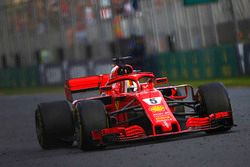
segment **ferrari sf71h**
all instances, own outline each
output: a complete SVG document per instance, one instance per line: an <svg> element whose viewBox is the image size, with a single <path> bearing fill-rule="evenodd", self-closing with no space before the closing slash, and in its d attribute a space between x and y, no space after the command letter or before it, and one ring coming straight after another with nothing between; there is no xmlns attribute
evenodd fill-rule
<svg viewBox="0 0 250 167"><path fill-rule="evenodd" d="M36 130L39 143L42 148L47 149L58 147L70 146L75 142L82 150L89 150L98 148L102 148L107 145L145 139L173 136L187 133L203 131L208 133L219 132L224 132L230 130L233 126L232 110L228 94L222 83L212 83L199 86L196 92L191 85L168 86L168 78L156 78L152 72L139 72L134 70L132 66L124 63L117 63L110 73L101 75L70 79L65 82L65 92L67 100L38 104L35 114L36 126ZM78 93L88 94L87 90L98 90L99 94L96 96L74 99L74 95Z"/></svg>

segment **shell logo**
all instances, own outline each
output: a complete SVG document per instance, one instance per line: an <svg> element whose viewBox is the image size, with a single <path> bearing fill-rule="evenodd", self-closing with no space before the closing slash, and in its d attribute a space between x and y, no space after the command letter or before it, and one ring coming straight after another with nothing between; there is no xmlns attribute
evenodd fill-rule
<svg viewBox="0 0 250 167"><path fill-rule="evenodd" d="M150 111L155 112L159 112L164 110L164 106L162 105L154 105L156 106L152 106L150 109Z"/></svg>

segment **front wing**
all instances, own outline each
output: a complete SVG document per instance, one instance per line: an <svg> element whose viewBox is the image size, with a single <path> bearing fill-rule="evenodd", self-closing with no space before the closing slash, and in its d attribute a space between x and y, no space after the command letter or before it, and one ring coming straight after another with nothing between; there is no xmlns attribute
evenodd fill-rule
<svg viewBox="0 0 250 167"><path fill-rule="evenodd" d="M199 132L204 131L208 131L215 130L221 128L229 128L229 129L233 126L232 117L232 112L228 112L227 111L223 112L219 112L215 114L212 114L207 117L200 118L192 117L188 118L186 122L186 129L181 131L175 132L171 132L158 134L146 135L146 134L145 130L141 127L137 125L133 125L128 127L118 127L108 128L98 131L92 131L91 135L93 140L98 142L100 146L101 145L109 144L114 143L121 143L139 140L142 140L155 138L159 138L172 136L173 137L178 136L183 134Z"/></svg>

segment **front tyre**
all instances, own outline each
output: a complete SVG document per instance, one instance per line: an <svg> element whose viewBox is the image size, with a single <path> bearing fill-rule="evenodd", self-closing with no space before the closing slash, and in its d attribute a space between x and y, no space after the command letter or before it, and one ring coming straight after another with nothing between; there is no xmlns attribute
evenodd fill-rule
<svg viewBox="0 0 250 167"><path fill-rule="evenodd" d="M94 130L100 130L104 129L108 127L107 122L106 110L104 105L101 101L95 100L89 100L87 101L82 101L77 104L77 114L76 133L76 137L79 148L83 150L91 150L99 148L98 141L93 141L92 138L91 132Z"/></svg>
<svg viewBox="0 0 250 167"><path fill-rule="evenodd" d="M37 136L40 146L44 149L48 149L60 147L68 146L72 145L74 133L72 114L71 109L67 101L56 101L58 102L43 103L39 104L35 112L35 116L36 130Z"/></svg>
<svg viewBox="0 0 250 167"><path fill-rule="evenodd" d="M201 117L206 116L220 112L226 111L228 112L232 112L232 110L230 100L227 92L223 84L221 83L212 83L200 86L199 87L197 92L197 96L199 103L200 101L200 109L199 114L200 112ZM206 132L220 132L227 131L231 129L233 125L233 118L226 118L219 121L220 125L223 125L219 128L214 130L210 130Z"/></svg>

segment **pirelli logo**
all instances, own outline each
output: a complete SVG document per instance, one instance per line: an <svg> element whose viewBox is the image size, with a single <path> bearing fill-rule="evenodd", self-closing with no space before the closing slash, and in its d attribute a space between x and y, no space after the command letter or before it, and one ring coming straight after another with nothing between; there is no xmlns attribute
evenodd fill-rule
<svg viewBox="0 0 250 167"><path fill-rule="evenodd" d="M164 111L164 106L162 105L157 105L150 107L150 111L155 112L159 112Z"/></svg>

